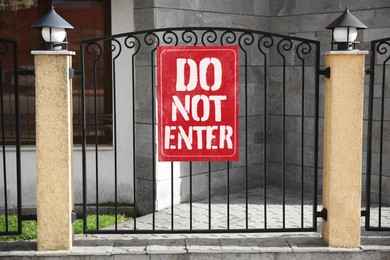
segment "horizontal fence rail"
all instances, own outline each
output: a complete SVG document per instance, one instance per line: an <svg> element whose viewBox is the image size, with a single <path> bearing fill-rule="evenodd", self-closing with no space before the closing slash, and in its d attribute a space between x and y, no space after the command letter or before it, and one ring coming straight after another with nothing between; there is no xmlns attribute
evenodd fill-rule
<svg viewBox="0 0 390 260"><path fill-rule="evenodd" d="M371 42L370 80L369 85L368 110L367 150L366 179L366 203L365 222L366 230L377 231L390 231L390 193L389 189L390 177L389 163L390 155L388 151L389 143L388 133L390 129L388 108L390 104L389 100L390 72L389 59L390 61L390 38L376 40Z"/></svg>
<svg viewBox="0 0 390 260"><path fill-rule="evenodd" d="M0 189L0 235L12 235L21 234L21 175L20 152L20 125L19 102L18 76L17 51L17 45L15 41L0 38L0 113L1 127L0 131L1 135L1 166Z"/></svg>
<svg viewBox="0 0 390 260"><path fill-rule="evenodd" d="M224 28L168 28L114 35L81 42L82 86L81 100L83 135L83 189L84 233L177 233L272 232L315 231L317 227L319 97L319 42L305 39L252 30ZM156 50L158 46L235 46L239 47L240 137L240 160L231 162L159 162L157 158L157 109ZM102 105L98 92L106 82L98 77L105 72L112 80L112 121L109 126L112 130L112 145L102 145L100 139L108 123L101 123L98 117L99 109ZM110 207L115 215L127 207L133 208L132 219L105 229L99 228L99 215ZM101 70L101 63L109 64L111 69ZM87 91L93 98L86 99Z"/></svg>

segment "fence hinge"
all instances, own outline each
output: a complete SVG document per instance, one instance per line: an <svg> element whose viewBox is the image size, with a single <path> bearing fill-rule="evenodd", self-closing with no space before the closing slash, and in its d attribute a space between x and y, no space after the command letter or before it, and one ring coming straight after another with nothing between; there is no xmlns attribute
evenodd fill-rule
<svg viewBox="0 0 390 260"><path fill-rule="evenodd" d="M70 68L69 69L69 79L73 79L75 74L74 71L74 69Z"/></svg>
<svg viewBox="0 0 390 260"><path fill-rule="evenodd" d="M370 69L366 69L365 72L365 74L370 75L372 74L372 70Z"/></svg>
<svg viewBox="0 0 390 260"><path fill-rule="evenodd" d="M327 221L327 210L328 209L324 208L322 210L317 212L316 215L317 218L321 217L323 220Z"/></svg>
<svg viewBox="0 0 390 260"><path fill-rule="evenodd" d="M74 223L76 221L77 217L77 216L76 212L72 211L71 214L71 223Z"/></svg>
<svg viewBox="0 0 390 260"><path fill-rule="evenodd" d="M330 78L331 70L330 72L330 67L326 67L325 69L321 70L319 70L319 75L322 75L326 77L326 78Z"/></svg>
<svg viewBox="0 0 390 260"><path fill-rule="evenodd" d="M75 72L73 68L69 68L69 79L73 79L75 76Z"/></svg>
<svg viewBox="0 0 390 260"><path fill-rule="evenodd" d="M361 212L361 216L364 217L368 216L367 215L367 211L366 210L362 210Z"/></svg>
<svg viewBox="0 0 390 260"><path fill-rule="evenodd" d="M35 71L33 70L26 69L28 70L18 70L17 73L18 76L34 76L35 78Z"/></svg>

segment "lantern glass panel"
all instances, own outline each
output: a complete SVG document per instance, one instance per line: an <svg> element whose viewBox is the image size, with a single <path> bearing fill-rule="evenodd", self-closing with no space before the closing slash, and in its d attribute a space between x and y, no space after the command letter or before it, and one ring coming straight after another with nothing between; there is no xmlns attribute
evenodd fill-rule
<svg viewBox="0 0 390 260"><path fill-rule="evenodd" d="M348 33L348 27L336 27L333 32L334 40L337 42L353 42L356 40L357 36L357 29L354 27L349 27L349 37L347 37Z"/></svg>

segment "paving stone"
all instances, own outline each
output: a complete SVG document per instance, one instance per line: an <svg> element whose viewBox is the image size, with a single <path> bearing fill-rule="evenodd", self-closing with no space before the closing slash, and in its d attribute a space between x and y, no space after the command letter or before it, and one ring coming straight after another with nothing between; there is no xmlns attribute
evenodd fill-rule
<svg viewBox="0 0 390 260"><path fill-rule="evenodd" d="M310 238L302 237L296 237L294 238L287 238L287 242L289 243L291 247L294 252L308 252L308 251L312 252L317 251L321 252L325 252L329 251L329 247L326 244L321 238L317 237L318 238L308 237Z"/></svg>
<svg viewBox="0 0 390 260"><path fill-rule="evenodd" d="M259 249L260 252L288 252L292 251L292 249L286 238L280 237L276 238L256 238L255 241L257 242Z"/></svg>
<svg viewBox="0 0 390 260"><path fill-rule="evenodd" d="M257 253L259 252L259 248L256 240L255 239L247 238L243 238L241 239L220 239L221 248L223 252L224 253L228 252L239 253Z"/></svg>
<svg viewBox="0 0 390 260"><path fill-rule="evenodd" d="M187 255L189 255L189 259L194 260L221 260L222 258L222 254L218 253L210 254L195 253L191 253Z"/></svg>
<svg viewBox="0 0 390 260"><path fill-rule="evenodd" d="M94 256L101 256L110 255L112 250L112 246L85 246L79 247L75 246L77 247L73 247L70 252L70 255L77 256L91 255Z"/></svg>
<svg viewBox="0 0 390 260"><path fill-rule="evenodd" d="M147 240L131 239L133 240L116 240L113 247L112 252L113 255L118 254L146 254L146 252Z"/></svg>
<svg viewBox="0 0 390 260"><path fill-rule="evenodd" d="M153 260L165 260L163 259L170 260L184 260L188 258L186 254L159 254L155 255L150 255L150 259Z"/></svg>
<svg viewBox="0 0 390 260"><path fill-rule="evenodd" d="M74 241L74 247L95 247L99 246L112 247L114 244L115 240L99 239L94 239L91 237L93 239L78 239Z"/></svg>
<svg viewBox="0 0 390 260"><path fill-rule="evenodd" d="M147 254L182 254L187 252L186 249L185 239L166 239L164 240L148 240L146 250Z"/></svg>
<svg viewBox="0 0 390 260"><path fill-rule="evenodd" d="M33 251L37 250L37 245L36 241L30 242L32 241L12 241L10 242L0 242L0 252L14 251L27 252Z"/></svg>
<svg viewBox="0 0 390 260"><path fill-rule="evenodd" d="M190 238L185 240L186 242L186 248L189 253L201 253L206 252L204 253L210 252L217 253L221 253L222 251L221 245L219 240L217 239L192 239Z"/></svg>

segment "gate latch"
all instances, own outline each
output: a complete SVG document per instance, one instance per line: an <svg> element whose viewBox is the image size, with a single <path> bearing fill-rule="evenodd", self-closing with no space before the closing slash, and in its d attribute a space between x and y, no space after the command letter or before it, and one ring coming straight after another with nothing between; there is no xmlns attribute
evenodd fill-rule
<svg viewBox="0 0 390 260"><path fill-rule="evenodd" d="M326 78L330 78L331 70L330 72L330 67L326 67L325 69L321 70L319 70L319 75L322 75L326 77Z"/></svg>
<svg viewBox="0 0 390 260"><path fill-rule="evenodd" d="M322 210L317 212L316 215L317 218L320 217L324 220L327 221L327 210L328 209L324 208Z"/></svg>

